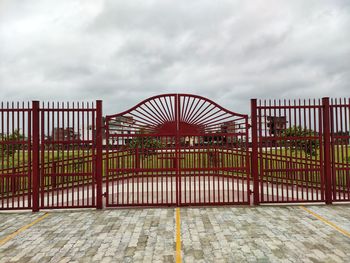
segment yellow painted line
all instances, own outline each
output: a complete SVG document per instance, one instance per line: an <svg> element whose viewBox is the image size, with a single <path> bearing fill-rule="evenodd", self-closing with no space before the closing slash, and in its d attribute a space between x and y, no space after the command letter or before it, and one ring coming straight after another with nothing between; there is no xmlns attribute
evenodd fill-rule
<svg viewBox="0 0 350 263"><path fill-rule="evenodd" d="M22 227L6 237L0 240L0 246L4 245L6 243L13 238L19 234L32 226L41 221L45 218L49 216L48 212L47 214L46 212L44 215L38 218L32 222Z"/></svg>
<svg viewBox="0 0 350 263"><path fill-rule="evenodd" d="M350 232L349 232L345 230L333 223L323 217L312 211L303 206L300 206L300 208L304 210L318 219L324 223L330 226L335 229L335 230L348 237L349 239L350 237Z"/></svg>
<svg viewBox="0 0 350 263"><path fill-rule="evenodd" d="M176 263L180 263L182 262L181 255L181 235L180 212L180 208L176 208Z"/></svg>

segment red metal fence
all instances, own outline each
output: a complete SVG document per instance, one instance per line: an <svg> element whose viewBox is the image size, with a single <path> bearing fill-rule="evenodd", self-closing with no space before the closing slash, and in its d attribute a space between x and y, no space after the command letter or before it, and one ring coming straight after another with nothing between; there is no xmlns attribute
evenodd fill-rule
<svg viewBox="0 0 350 263"><path fill-rule="evenodd" d="M32 108L30 104L18 103L1 103L0 114L0 200L0 209L27 209L32 207L32 194L31 190L32 180L32 172L31 168L32 164L32 153L29 149L31 148L32 130Z"/></svg>
<svg viewBox="0 0 350 263"><path fill-rule="evenodd" d="M335 201L350 201L350 166L349 127L350 121L349 117L350 101L345 99L341 100L331 100L324 98L320 100L278 100L260 101L252 100L252 174L254 178L254 203L285 203L308 202L325 202L329 204Z"/></svg>
<svg viewBox="0 0 350 263"><path fill-rule="evenodd" d="M32 105L26 104L12 103L1 104L0 114L0 209L31 209L36 212L41 208L55 208L102 207L102 193L101 189L102 173L102 140L101 135L102 105L101 101L97 101L96 105L82 104L44 104L40 106L38 101L33 101ZM101 190L97 193L96 183Z"/></svg>
<svg viewBox="0 0 350 263"><path fill-rule="evenodd" d="M96 175L95 171L96 149L96 118L98 107L87 103L65 104L44 104L39 108L40 116L40 162L41 166L40 173L40 208L65 208L96 207Z"/></svg>
<svg viewBox="0 0 350 263"><path fill-rule="evenodd" d="M350 201L350 99L332 99L330 102L330 150L330 169L332 176L331 180L332 182L332 201Z"/></svg>
<svg viewBox="0 0 350 263"><path fill-rule="evenodd" d="M251 100L251 123L248 125L248 116L228 111L211 101L199 96L184 94L167 94L149 98L124 113L107 116L103 129L102 102L98 101L94 104L77 104L59 103L40 104L35 101L31 103L0 103L0 210L21 209L61 208L102 207L103 196L106 196L106 206L167 206L245 204L276 203L321 202L350 202L350 99L294 100Z"/></svg>
<svg viewBox="0 0 350 263"><path fill-rule="evenodd" d="M322 119L323 109L320 100L276 101L259 101L256 108L257 114L257 138L258 176L260 195L259 199L261 203L308 202L321 202L325 201L323 158L323 134Z"/></svg>

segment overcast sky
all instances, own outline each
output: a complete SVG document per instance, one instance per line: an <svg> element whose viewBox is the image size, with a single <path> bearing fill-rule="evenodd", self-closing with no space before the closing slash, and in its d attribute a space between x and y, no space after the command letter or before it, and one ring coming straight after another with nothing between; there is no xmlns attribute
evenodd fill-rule
<svg viewBox="0 0 350 263"><path fill-rule="evenodd" d="M249 98L309 98L326 96L341 97L350 97L350 1L346 0L238 1L215 1L161 0L157 1L75 0L0 0L0 84L1 100L21 100L77 101L102 99L104 103L104 114L121 112L150 96L165 93L191 93L207 97L233 111L249 114Z"/></svg>

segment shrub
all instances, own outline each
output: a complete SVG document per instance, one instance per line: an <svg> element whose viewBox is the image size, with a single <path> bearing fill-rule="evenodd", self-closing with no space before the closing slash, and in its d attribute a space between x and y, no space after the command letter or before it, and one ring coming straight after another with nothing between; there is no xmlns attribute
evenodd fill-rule
<svg viewBox="0 0 350 263"><path fill-rule="evenodd" d="M21 134L20 134L19 130L15 130L12 134L6 135L2 135L0 139L2 142L2 144L0 144L0 156L5 155L12 155L18 150L22 149L23 145L20 143L16 143L16 141L22 141L25 137Z"/></svg>
<svg viewBox="0 0 350 263"><path fill-rule="evenodd" d="M150 137L138 137L129 142L129 147L132 149L139 149L141 155L148 156L156 153L157 149L161 148L163 147L163 143L158 139Z"/></svg>
<svg viewBox="0 0 350 263"><path fill-rule="evenodd" d="M306 154L314 156L316 155L316 151L319 147L319 142L318 138L309 138L312 137L317 137L318 133L317 132L310 129L304 128L300 126L294 126L289 128L282 131L281 136L286 138L283 140L283 144L288 147L292 149L303 150Z"/></svg>

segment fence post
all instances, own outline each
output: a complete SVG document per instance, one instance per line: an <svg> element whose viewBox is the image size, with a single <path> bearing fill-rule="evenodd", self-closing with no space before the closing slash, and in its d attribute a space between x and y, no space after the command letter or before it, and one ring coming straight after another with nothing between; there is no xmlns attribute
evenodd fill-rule
<svg viewBox="0 0 350 263"><path fill-rule="evenodd" d="M259 184L258 163L258 152L257 123L257 100L255 99L251 99L251 126L252 148L251 155L252 153L251 162L251 171L254 182L253 185L254 200L254 205L259 205L260 202L259 197Z"/></svg>
<svg viewBox="0 0 350 263"><path fill-rule="evenodd" d="M39 152L40 148L39 141L39 101L32 101L32 116L33 114L32 121L33 119L32 126L32 137L33 135L32 144L32 152L33 150L32 156L33 160L32 161L32 198L33 202L32 211L34 212L38 212L39 210L39 184L40 180L39 159Z"/></svg>
<svg viewBox="0 0 350 263"><path fill-rule="evenodd" d="M96 139L95 137L96 143L96 161L95 172L96 186L97 190L96 191L97 201L96 208L98 209L102 209L103 204L102 203L102 195L103 197L102 190L102 127L102 101L97 99L96 104Z"/></svg>
<svg viewBox="0 0 350 263"><path fill-rule="evenodd" d="M330 112L329 99L328 97L324 97L323 99L322 97L323 115L323 139L324 161L324 168L325 194L325 198L326 204L332 204L332 194L331 187L332 183L331 174L331 166L330 145Z"/></svg>

